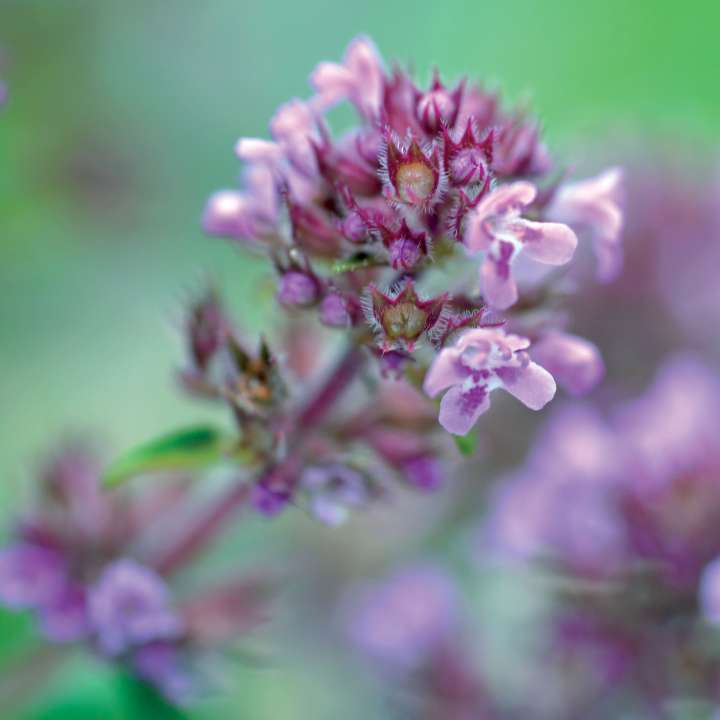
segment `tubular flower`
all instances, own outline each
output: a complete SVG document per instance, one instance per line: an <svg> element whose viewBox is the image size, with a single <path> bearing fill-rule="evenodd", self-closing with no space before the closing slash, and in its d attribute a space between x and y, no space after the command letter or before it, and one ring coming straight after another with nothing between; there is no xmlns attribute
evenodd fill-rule
<svg viewBox="0 0 720 720"><path fill-rule="evenodd" d="M485 252L486 256L480 272L486 298L490 304L500 309L506 309L515 303L518 297L518 287L511 274L511 264L521 251L534 261L551 265L563 265L571 260L577 244L577 239L573 231L565 224L533 221L521 217L521 213L534 201L537 191L531 183L518 182L496 189L484 198L468 218L464 242L470 252Z"/></svg>
<svg viewBox="0 0 720 720"><path fill-rule="evenodd" d="M439 421L447 431L459 435L465 435L490 405L489 394L500 386L532 410L540 410L553 398L556 388L555 382L549 372L536 363L531 361L526 351L530 345L529 340L515 335L507 335L501 330L480 328L466 331L460 336L454 346L442 350L429 369L424 381L424 390L431 398L448 389L441 402Z"/></svg>
<svg viewBox="0 0 720 720"><path fill-rule="evenodd" d="M580 396L590 392L603 378L605 371L603 360L597 347L586 339L560 331L550 331L533 344L530 354L533 359L551 372L561 387L571 395Z"/></svg>
<svg viewBox="0 0 720 720"><path fill-rule="evenodd" d="M617 278L622 268L623 256L621 237L623 226L623 214L622 209L624 192L622 171L618 168L612 168L597 176L586 180L560 185L547 210L547 216L551 219L567 223L589 233L592 240L595 255L597 259L597 278L603 282L609 282Z"/></svg>

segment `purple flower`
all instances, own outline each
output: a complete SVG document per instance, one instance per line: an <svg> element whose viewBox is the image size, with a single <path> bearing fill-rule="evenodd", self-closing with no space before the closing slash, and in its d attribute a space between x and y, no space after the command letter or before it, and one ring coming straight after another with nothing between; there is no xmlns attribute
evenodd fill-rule
<svg viewBox="0 0 720 720"><path fill-rule="evenodd" d="M156 640L177 638L184 632L181 618L171 609L169 591L162 578L150 569L130 559L121 559L109 565L89 591L88 604L90 619L101 649L109 655L121 654L133 646L140 645Z"/></svg>
<svg viewBox="0 0 720 720"><path fill-rule="evenodd" d="M83 586L68 584L52 601L40 609L39 614L40 629L44 636L52 641L61 643L74 642L83 638L90 632L90 625L88 617L86 592Z"/></svg>
<svg viewBox="0 0 720 720"><path fill-rule="evenodd" d="M317 65L312 74L310 80L318 95L319 104L325 107L329 107L345 100L350 100L361 114L369 119L377 119L383 98L384 76L381 58L373 42L368 37L360 36L351 42L347 49L342 63L324 62Z"/></svg>
<svg viewBox="0 0 720 720"><path fill-rule="evenodd" d="M426 491L435 491L443 484L443 468L440 461L437 457L427 454L407 459L399 463L400 469L404 477L411 486L419 490Z"/></svg>
<svg viewBox="0 0 720 720"><path fill-rule="evenodd" d="M278 479L271 476L267 482L264 478L253 487L252 492L251 501L254 508L263 515L270 517L276 515L286 508L292 499L294 492L293 484L282 479Z"/></svg>
<svg viewBox="0 0 720 720"><path fill-rule="evenodd" d="M418 566L405 569L384 581L361 588L349 598L346 606L347 628L351 640L366 654L391 666L403 670L410 670L422 664L453 628L457 611L457 601L455 589L447 576L433 566Z"/></svg>
<svg viewBox="0 0 720 720"><path fill-rule="evenodd" d="M313 277L305 272L295 271L291 270L283 274L280 279L277 296L280 303L288 307L307 307L313 305L317 301L319 293L319 288L317 280Z"/></svg>
<svg viewBox="0 0 720 720"><path fill-rule="evenodd" d="M334 463L326 466L311 466L304 469L300 479L300 487L309 494L312 514L319 520L327 525L334 526L340 525L346 520L351 508L363 506L368 500L369 496L367 480L360 472L340 463Z"/></svg>
<svg viewBox="0 0 720 720"><path fill-rule="evenodd" d="M589 392L602 380L605 370L602 358L596 345L581 337L560 331L550 331L533 343L530 353L531 357L550 372L561 387L571 395L580 396Z"/></svg>
<svg viewBox="0 0 720 720"><path fill-rule="evenodd" d="M704 617L711 623L715 625L720 625L720 559L716 559L708 565L704 570L701 577L699 591L699 601L701 610Z"/></svg>
<svg viewBox="0 0 720 720"><path fill-rule="evenodd" d="M561 560L569 567L578 572L602 575L615 569L626 557L626 548L624 523L614 502L614 493L617 487L617 440L590 408L571 406L562 409L551 417L524 467L500 483L492 499L489 523L482 533L481 543L483 547L491 546L501 554L524 559L534 559L546 556Z"/></svg>
<svg viewBox="0 0 720 720"><path fill-rule="evenodd" d="M275 183L271 167L266 163L256 163L248 168L245 174L246 187L245 191L223 190L216 193L208 200L203 217L203 227L208 234L246 241L251 241L271 232L277 220L278 212Z"/></svg>
<svg viewBox="0 0 720 720"><path fill-rule="evenodd" d="M490 304L500 309L505 309L516 303L518 296L517 286L511 274L511 264L520 252L540 263L552 265L562 265L570 261L577 245L577 238L570 228L565 224L531 221L521 217L522 211L532 204L537 194L536 188L529 182L517 182L499 187L482 199L467 219L464 242L471 253L485 252L485 257L480 274L484 296Z"/></svg>
<svg viewBox="0 0 720 720"><path fill-rule="evenodd" d="M0 550L0 602L13 609L31 609L37 612L40 630L49 641L62 643L76 641L88 633L88 622L84 590L69 578L66 559L58 552L38 545L23 543Z"/></svg>
<svg viewBox="0 0 720 720"><path fill-rule="evenodd" d="M354 321L350 309L348 299L338 292L329 292L322 301L319 308L319 317L321 322L326 326L335 328L350 327Z"/></svg>
<svg viewBox="0 0 720 720"><path fill-rule="evenodd" d="M19 543L0 550L0 602L11 609L38 609L51 605L64 591L67 580L67 565L62 555L56 551L38 545Z"/></svg>
<svg viewBox="0 0 720 720"><path fill-rule="evenodd" d="M178 705L185 705L195 693L195 681L185 666L180 650L173 644L166 642L153 642L138 649L133 655L132 664L136 673L152 685L171 702Z"/></svg>
<svg viewBox="0 0 720 720"><path fill-rule="evenodd" d="M449 432L459 435L465 435L490 405L489 396L492 391L500 386L531 409L539 410L553 398L556 388L552 375L538 364L531 361L526 351L531 341L516 335L508 335L501 329L471 329L462 333L453 347L445 348L437 355L427 373L424 382L424 390L431 398L449 388L441 400L439 422Z"/></svg>
<svg viewBox="0 0 720 720"><path fill-rule="evenodd" d="M597 278L605 283L615 279L621 271L623 260L623 250L621 242L621 235L623 227L623 172L617 168L612 168L593 178L582 181L561 185L547 210L547 217L553 220L559 221L589 232L598 264L597 269Z"/></svg>

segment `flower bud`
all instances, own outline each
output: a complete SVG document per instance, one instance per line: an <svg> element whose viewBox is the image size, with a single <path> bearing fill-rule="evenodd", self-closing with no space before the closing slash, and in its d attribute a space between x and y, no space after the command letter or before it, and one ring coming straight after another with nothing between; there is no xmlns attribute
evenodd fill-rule
<svg viewBox="0 0 720 720"><path fill-rule="evenodd" d="M423 455L405 461L401 464L400 469L408 483L416 489L424 491L433 491L438 489L442 483L442 470L441 465L438 459L430 455Z"/></svg>
<svg viewBox="0 0 720 720"><path fill-rule="evenodd" d="M310 275L304 272L291 270L282 275L280 281L277 296L280 303L287 307L308 307L312 305L317 301L319 293L318 281Z"/></svg>
<svg viewBox="0 0 720 720"><path fill-rule="evenodd" d="M353 319L349 307L348 301L344 296L337 292L332 292L323 299L320 305L319 312L320 320L325 326L336 328L348 327L352 325Z"/></svg>

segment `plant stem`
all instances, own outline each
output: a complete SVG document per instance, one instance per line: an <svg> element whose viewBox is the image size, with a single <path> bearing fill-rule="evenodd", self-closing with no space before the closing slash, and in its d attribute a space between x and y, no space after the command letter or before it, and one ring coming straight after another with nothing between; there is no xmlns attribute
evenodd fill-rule
<svg viewBox="0 0 720 720"><path fill-rule="evenodd" d="M355 344L351 344L325 382L298 413L292 424L292 430L288 438L289 453L279 465L265 468L260 475L260 480L270 472L288 472L292 470L304 440L329 413L339 398L352 382L363 363L363 352ZM156 563L155 567L162 575L169 575L191 560L214 537L236 510L245 505L251 495L254 483L242 479L230 487L197 521Z"/></svg>

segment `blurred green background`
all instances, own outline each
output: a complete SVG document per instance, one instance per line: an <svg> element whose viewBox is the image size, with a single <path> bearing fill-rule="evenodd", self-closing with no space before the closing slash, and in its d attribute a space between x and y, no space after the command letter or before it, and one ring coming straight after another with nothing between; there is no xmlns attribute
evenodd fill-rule
<svg viewBox="0 0 720 720"><path fill-rule="evenodd" d="M0 0L0 75L10 86L10 102L0 114L0 401L2 524L6 528L29 490L29 478L39 455L67 434L92 433L111 453L206 413L177 392L171 371L181 358L175 327L183 300L209 273L231 295L239 318L251 332L262 326L258 308L271 292L262 263L221 241L204 239L198 224L205 198L213 189L234 184L240 170L231 149L239 135L266 135L266 123L276 106L291 96L308 94L307 77L317 60L339 58L349 40L360 31L372 35L386 59L410 63L423 80L436 65L449 80L464 73L500 86L511 100L530 99L544 123L550 145L560 152L587 137L600 146L610 138L627 135L709 147L720 139L720 85L718 81L720 6L715 0L676 2L509 0L501 2L358 2L251 3L234 0L50 0ZM284 666L268 671L242 670L229 698L199 710L197 716L272 719L382 717L351 700L327 649L318 649L312 663L304 662L302 647L280 621L273 648ZM67 662L46 688L33 690L25 718L133 718L121 685L109 672L82 657ZM240 532L245 556L262 543L264 551L281 557L298 527L285 520L271 532L259 525ZM31 639L25 620L0 616L1 668L18 661ZM322 554L323 530L299 530L309 535L308 552Z"/></svg>

